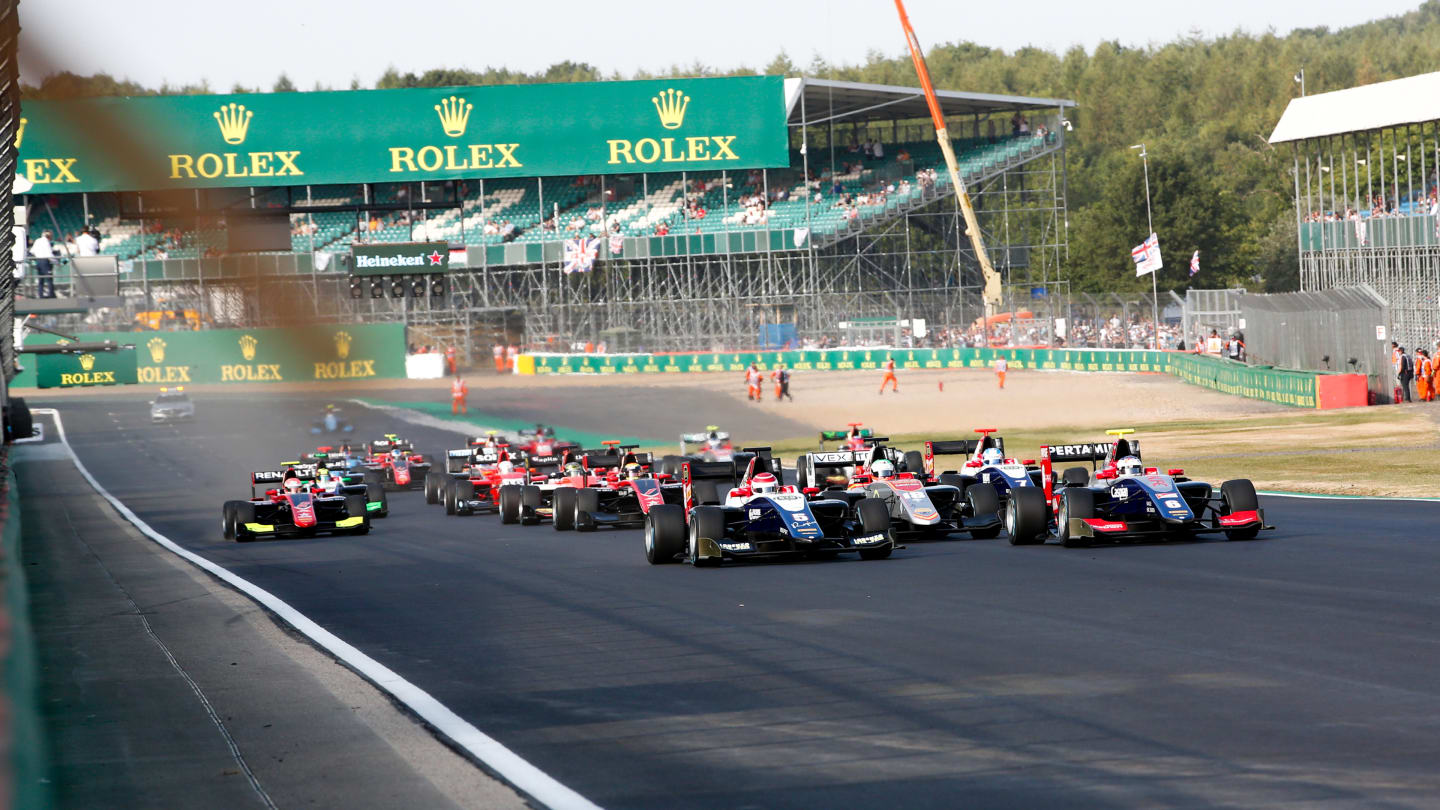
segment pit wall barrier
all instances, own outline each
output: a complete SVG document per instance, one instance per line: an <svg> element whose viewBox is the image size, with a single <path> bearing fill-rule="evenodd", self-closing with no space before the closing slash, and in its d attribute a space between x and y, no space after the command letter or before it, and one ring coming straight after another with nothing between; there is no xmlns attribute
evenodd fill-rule
<svg viewBox="0 0 1440 810"><path fill-rule="evenodd" d="M148 385L176 385L210 383L300 382L406 377L405 326L397 323L310 326L241 330L212 330L188 332L100 332L75 335L82 341L112 340L119 344L135 344L138 383ZM10 387L36 387L37 355L21 355L25 370L15 377ZM61 342L61 337L40 333L27 336L26 346Z"/></svg>
<svg viewBox="0 0 1440 810"><path fill-rule="evenodd" d="M1297 407L1334 408L1367 404L1364 375L1297 371L1250 365L1204 355L1150 350L957 348L951 349L858 349L662 354L564 354L538 353L521 355L516 367L519 374L682 374L716 372L742 373L752 362L765 372L782 363L796 372L877 369L892 355L900 369L986 369L1002 356L1011 369L1170 373L1192 384L1235 395Z"/></svg>

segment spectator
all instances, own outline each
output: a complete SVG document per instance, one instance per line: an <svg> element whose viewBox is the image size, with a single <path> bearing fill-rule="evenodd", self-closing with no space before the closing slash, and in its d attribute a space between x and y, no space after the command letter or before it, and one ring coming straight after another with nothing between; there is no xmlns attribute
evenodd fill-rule
<svg viewBox="0 0 1440 810"><path fill-rule="evenodd" d="M38 281L37 295L41 298L54 298L53 275L53 268L52 263L55 256L51 241L52 233L45 229L39 238L35 239L30 250L31 254L34 258L35 269Z"/></svg>
<svg viewBox="0 0 1440 810"><path fill-rule="evenodd" d="M884 149L883 144L877 141L872 144L872 155L875 160L882 160L884 157Z"/></svg>

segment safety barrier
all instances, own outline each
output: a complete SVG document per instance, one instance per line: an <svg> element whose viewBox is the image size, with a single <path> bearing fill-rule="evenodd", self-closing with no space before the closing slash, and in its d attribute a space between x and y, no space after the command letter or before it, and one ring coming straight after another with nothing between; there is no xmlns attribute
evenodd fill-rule
<svg viewBox="0 0 1440 810"><path fill-rule="evenodd" d="M192 383L299 382L405 377L405 327L400 323L375 324L323 325L266 329L177 332L110 332L77 334L82 341L111 340L123 345L134 344L138 383L176 386ZM36 379L37 356L27 355L26 370L15 377L11 387L31 387L42 381L48 387L57 383L52 378ZM53 344L62 340L53 335L37 334L27 337L26 345ZM83 385L85 375L73 375Z"/></svg>
<svg viewBox="0 0 1440 810"><path fill-rule="evenodd" d="M3 620L0 624L0 647L3 651L4 691L4 710L0 715L0 749L8 762L0 782L0 805L23 808L49 808L52 803L39 691L39 668L29 612L29 598L20 547L22 529L18 490L8 454L0 450L0 518L0 589L3 593Z"/></svg>
<svg viewBox="0 0 1440 810"><path fill-rule="evenodd" d="M752 364L767 372L782 363L794 371L877 370L891 356L902 369L948 369L987 368L1002 356L1011 369L1169 373L1196 385L1231 394L1297 407L1332 408L1366 404L1363 394L1357 395L1357 384L1363 388L1363 375L1297 371L1247 365L1213 357L1184 353L1146 350L1017 348L887 349L845 348L820 350L666 354L525 354L516 365L521 374L601 374L742 372Z"/></svg>

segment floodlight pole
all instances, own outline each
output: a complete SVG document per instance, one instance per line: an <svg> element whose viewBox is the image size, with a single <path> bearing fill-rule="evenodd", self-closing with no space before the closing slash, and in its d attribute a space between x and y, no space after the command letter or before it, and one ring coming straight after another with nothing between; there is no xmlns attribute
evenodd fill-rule
<svg viewBox="0 0 1440 810"><path fill-rule="evenodd" d="M1148 233L1146 239L1154 235L1153 220L1151 209L1150 189L1148 183L1148 153L1143 143L1129 147L1133 149L1139 149L1144 172L1144 180L1146 200ZM1151 270L1152 282L1152 349L1158 350L1159 321L1158 314L1158 283L1156 279L1159 270Z"/></svg>
<svg viewBox="0 0 1440 810"><path fill-rule="evenodd" d="M967 231L981 268L984 281L983 297L987 348L989 318L1003 301L1000 279L989 259L975 211L960 174L946 125L928 70L922 49L912 28L902 0L895 0L897 9L915 69L928 105L936 131L936 136L943 155L966 223Z"/></svg>

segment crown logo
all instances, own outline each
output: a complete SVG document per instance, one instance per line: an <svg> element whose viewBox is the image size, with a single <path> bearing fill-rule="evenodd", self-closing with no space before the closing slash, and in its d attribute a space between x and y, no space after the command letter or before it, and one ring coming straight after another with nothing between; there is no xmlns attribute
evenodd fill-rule
<svg viewBox="0 0 1440 810"><path fill-rule="evenodd" d="M25 129L29 119L22 117L20 119L14 144L16 149L20 148L22 143Z"/></svg>
<svg viewBox="0 0 1440 810"><path fill-rule="evenodd" d="M162 338L156 337L149 340L146 344L153 362L157 364L163 363L165 355L166 343Z"/></svg>
<svg viewBox="0 0 1440 810"><path fill-rule="evenodd" d="M244 360L248 361L253 361L255 357L258 340L251 335L245 333L238 341Z"/></svg>
<svg viewBox="0 0 1440 810"><path fill-rule="evenodd" d="M352 337L347 331L341 331L334 334L334 341L337 353L339 359L343 360L347 358L349 353L352 341Z"/></svg>
<svg viewBox="0 0 1440 810"><path fill-rule="evenodd" d="M458 137L464 134L468 123L468 117L474 106L463 99L455 96L451 96L434 107L438 115L444 131L447 136Z"/></svg>
<svg viewBox="0 0 1440 810"><path fill-rule="evenodd" d="M657 110L663 127L667 129L678 129L682 124L690 98L681 92L674 89L668 89L660 92L658 96L652 98L652 102Z"/></svg>
<svg viewBox="0 0 1440 810"><path fill-rule="evenodd" d="M91 370L95 363L95 357L91 354L87 353L79 356L79 362L82 370L87 372Z"/></svg>
<svg viewBox="0 0 1440 810"><path fill-rule="evenodd" d="M240 144L244 142L253 113L243 105L232 102L227 105L223 105L213 116L219 125L222 137L227 144Z"/></svg>

